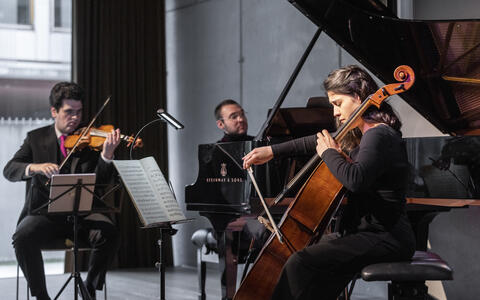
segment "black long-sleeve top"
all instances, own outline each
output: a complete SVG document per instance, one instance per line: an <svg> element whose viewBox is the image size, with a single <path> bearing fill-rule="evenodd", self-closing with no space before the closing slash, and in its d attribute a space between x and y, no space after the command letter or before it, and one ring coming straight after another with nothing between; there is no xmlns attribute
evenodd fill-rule
<svg viewBox="0 0 480 300"><path fill-rule="evenodd" d="M367 130L364 134L358 147L354 149L350 155L352 161L348 161L344 156L334 149L328 149L322 154L322 158L332 173L348 190L348 204L345 210L342 225L342 229L349 233L360 231L389 231L398 239L410 245L414 244L414 237L405 212L405 194L408 175L408 161L404 143L399 132L386 125L382 124ZM271 146L275 157L291 155L297 155L314 154L316 146L316 135L314 135Z"/></svg>

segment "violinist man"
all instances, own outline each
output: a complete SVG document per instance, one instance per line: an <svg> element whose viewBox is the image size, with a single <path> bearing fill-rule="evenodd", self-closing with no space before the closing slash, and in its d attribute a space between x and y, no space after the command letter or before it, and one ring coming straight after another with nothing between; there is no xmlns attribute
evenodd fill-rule
<svg viewBox="0 0 480 300"><path fill-rule="evenodd" d="M67 155L67 151L64 146L65 137L75 131L81 122L84 97L84 90L75 83L67 82L59 82L51 89L50 100L50 111L54 124L28 132L23 144L4 168L4 176L11 181L26 181L27 187L25 204L19 218L15 232L12 238L17 260L29 284L32 296L40 300L50 299L46 288L43 262L41 253L41 249L47 247L55 240L63 240L73 237L73 224L67 216L40 214L31 214L33 210L47 203L49 192L45 182L54 174L63 173L90 173L95 172L97 176L97 184L108 183L113 171L112 160L114 156L114 152L120 141L120 133L118 128L107 135L101 153L86 148L73 154L60 170L59 165ZM95 289L101 289L104 283L106 270L119 247L118 233L115 225L107 216L99 214L91 214L80 219L79 238L88 241L94 250L90 258L88 275L84 283L92 299L95 299Z"/></svg>

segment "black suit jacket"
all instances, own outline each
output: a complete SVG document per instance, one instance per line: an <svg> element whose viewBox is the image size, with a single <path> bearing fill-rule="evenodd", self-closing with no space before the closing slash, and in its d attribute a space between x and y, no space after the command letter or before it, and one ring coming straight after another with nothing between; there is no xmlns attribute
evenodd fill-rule
<svg viewBox="0 0 480 300"><path fill-rule="evenodd" d="M49 162L59 164L61 155L54 127L54 125L50 125L28 132L23 144L10 161L6 165L3 172L5 178L11 181L26 181L26 200L20 216L19 221L34 209L39 207L48 201L49 191L45 185L47 178L42 175L35 175L32 177L25 177L25 168L32 163L44 163ZM61 173L97 173L97 178L96 183L107 183L111 177L113 170L112 164L106 162L100 157L100 153L89 149L85 149L71 156L69 163L61 170Z"/></svg>

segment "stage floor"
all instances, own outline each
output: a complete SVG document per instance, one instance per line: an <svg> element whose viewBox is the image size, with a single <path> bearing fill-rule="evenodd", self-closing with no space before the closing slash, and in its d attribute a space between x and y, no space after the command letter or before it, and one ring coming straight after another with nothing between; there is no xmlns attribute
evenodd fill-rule
<svg viewBox="0 0 480 300"><path fill-rule="evenodd" d="M133 270L112 270L107 273L108 300L128 300L159 299L159 274L153 269L135 269ZM197 300L197 289L198 285L196 269L188 267L177 267L173 268L167 268L166 279L166 300ZM351 300L375 300L386 299L386 285L383 283L367 283L360 281L357 283ZM206 287L207 299L214 299L216 300L221 298L220 280L219 272L214 268L214 266L207 268L207 276ZM1 299L15 299L16 281L16 277L0 279L0 283ZM68 278L70 274L64 274L60 275L47 275L47 286L52 300L63 284ZM69 300L74 299L73 294L73 278L59 299L64 300ZM24 278L20 278L20 299L26 299L26 282ZM103 290L97 293L97 300L104 299ZM82 272L82 278L85 279L86 274Z"/></svg>

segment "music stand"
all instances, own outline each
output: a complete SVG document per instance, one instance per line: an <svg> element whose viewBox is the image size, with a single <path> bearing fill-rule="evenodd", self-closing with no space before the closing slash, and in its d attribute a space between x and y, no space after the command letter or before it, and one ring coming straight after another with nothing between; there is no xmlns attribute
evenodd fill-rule
<svg viewBox="0 0 480 300"><path fill-rule="evenodd" d="M95 174L55 174L52 178L50 196L48 202L31 212L38 213L47 206L49 207L49 213L58 214L67 214L73 217L73 259L74 257L73 271L53 300L57 300L73 277L74 281L74 299L78 300L78 293L79 289L84 300L92 300L78 270L78 216L92 213L91 209L93 198L100 201L106 205L107 209L95 211L98 212L105 212L112 211L112 207L108 206L103 200L103 198L119 188L121 184L118 184L108 191L102 198L97 196L93 191L96 186L107 186L107 184L95 184ZM56 201L69 202L67 205L53 205ZM55 184L55 178L61 178L61 184ZM86 190L88 194L82 196L82 190ZM58 207L53 209L54 206Z"/></svg>
<svg viewBox="0 0 480 300"><path fill-rule="evenodd" d="M155 262L155 266L159 271L160 293L159 300L165 300L165 266L164 257L162 249L164 241L164 236L171 236L175 235L178 230L171 227L173 226L171 225L184 223L189 222L195 219L186 219L178 221L171 221L159 223L152 224L148 226L140 227L144 229L149 228L159 228L159 238L157 242L159 249L159 262Z"/></svg>
<svg viewBox="0 0 480 300"><path fill-rule="evenodd" d="M172 225L187 222L192 220L185 217L176 199L171 186L165 179L157 163L153 157L147 157L139 160L114 160L113 163L117 170L137 212L142 225L141 228L159 228L160 232L160 236L157 242L159 248L160 260L155 265L160 270L160 299L165 300L165 273L163 251L164 236L169 234L172 235L178 231L170 226ZM138 185L138 181L145 184Z"/></svg>
<svg viewBox="0 0 480 300"><path fill-rule="evenodd" d="M153 226L147 228L158 227L159 231L159 238L157 242L159 249L159 262L155 262L155 266L159 271L160 294L159 297L160 300L165 300L165 264L163 251L162 249L164 241L164 236L171 236L175 235L178 230L173 228L170 226L176 222L165 222L167 223L160 224Z"/></svg>

